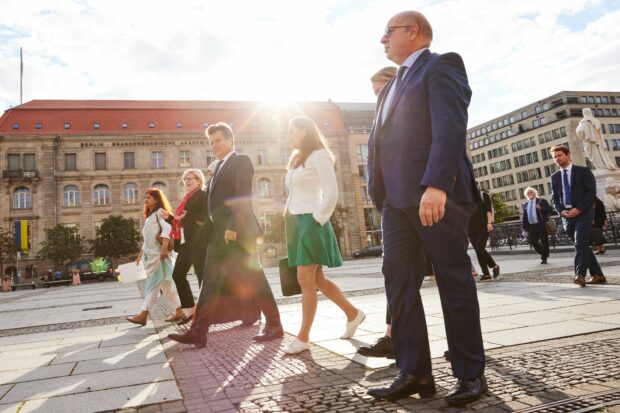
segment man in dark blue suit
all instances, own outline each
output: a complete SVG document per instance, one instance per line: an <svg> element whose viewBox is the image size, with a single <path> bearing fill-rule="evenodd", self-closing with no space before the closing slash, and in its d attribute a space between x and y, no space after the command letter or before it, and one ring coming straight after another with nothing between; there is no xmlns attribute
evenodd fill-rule
<svg viewBox="0 0 620 413"><path fill-rule="evenodd" d="M548 235L545 224L548 220L550 215L553 210L550 204L543 198L538 198L538 192L535 188L527 187L524 191L524 195L528 200L522 205L523 213L521 227L522 231L527 234L527 238L532 246L541 256L541 264L547 264L547 259L549 255L549 244Z"/></svg>
<svg viewBox="0 0 620 413"><path fill-rule="evenodd" d="M400 13L390 19L381 40L388 58L400 66L397 77L383 88L377 103L377 115L369 141L368 171L371 197L382 214L384 256L383 271L389 308L392 318L392 332L396 362L401 371L390 386L370 389L369 394L376 398L394 400L416 393L425 398L436 392L432 369L425 315L419 290L424 277L424 253L431 255L441 299L452 367L457 383L444 399L451 405L462 405L478 399L486 389L484 374L485 360L481 332L476 286L470 272L471 262L467 254L468 238L468 224L474 198L479 196L476 190L472 167L466 152L467 111L471 94L462 58L454 53L439 55L428 51L432 38L432 29L427 19L419 12L409 11Z"/></svg>
<svg viewBox="0 0 620 413"><path fill-rule="evenodd" d="M582 287L586 286L585 276L588 270L593 279L604 279L603 273L589 245L589 237L594 215L593 201L596 194L596 183L594 175L588 168L572 164L569 148L562 146L553 146L550 150L556 164L560 167L560 171L555 172L551 177L552 191L552 202L555 208L561 215L564 227L566 232L574 242L575 250L575 272L574 283Z"/></svg>

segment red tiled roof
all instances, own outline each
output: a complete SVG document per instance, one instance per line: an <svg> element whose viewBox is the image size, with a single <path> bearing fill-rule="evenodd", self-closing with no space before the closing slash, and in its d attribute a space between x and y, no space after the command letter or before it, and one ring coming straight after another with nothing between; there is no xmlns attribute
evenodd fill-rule
<svg viewBox="0 0 620 413"><path fill-rule="evenodd" d="M338 108L333 102L310 102L283 104L264 104L257 102L219 101L129 101L107 100L34 100L7 110L0 118L0 135L8 136L25 135L111 135L204 133L204 124L222 121L233 124L235 132L241 134L254 134L285 130L291 117L302 115L310 116L326 135L345 133L345 127ZM71 128L65 129L64 124L69 123ZM94 129L95 122L100 125L99 129ZM151 122L155 124L154 128L148 127ZM14 124L20 125L17 129L12 128ZM35 128L40 123L42 128ZM121 126L126 123L127 129Z"/></svg>

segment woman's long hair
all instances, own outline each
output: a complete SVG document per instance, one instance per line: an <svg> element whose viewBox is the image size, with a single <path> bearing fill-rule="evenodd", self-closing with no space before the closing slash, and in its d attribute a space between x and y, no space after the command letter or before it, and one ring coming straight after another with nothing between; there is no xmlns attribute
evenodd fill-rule
<svg viewBox="0 0 620 413"><path fill-rule="evenodd" d="M172 210L169 201L165 195L160 189L156 188L150 188L146 190L145 194L149 195L157 201L157 204L153 211L149 210L145 203L143 210L143 215L146 219L151 214L156 211L160 208L164 209L165 211L172 215Z"/></svg>
<svg viewBox="0 0 620 413"><path fill-rule="evenodd" d="M300 116L291 119L289 124L306 133L305 134L300 143L300 147L293 150L288 162L287 169L294 169L300 166L305 166L305 162L312 152L316 150L326 149L334 161L334 156L328 147L324 138L321 134L317 126L313 120L304 116Z"/></svg>

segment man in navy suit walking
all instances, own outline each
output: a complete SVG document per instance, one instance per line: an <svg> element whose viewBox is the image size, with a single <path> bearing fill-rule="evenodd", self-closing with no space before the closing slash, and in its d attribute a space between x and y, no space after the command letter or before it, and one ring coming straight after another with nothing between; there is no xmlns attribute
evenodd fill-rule
<svg viewBox="0 0 620 413"><path fill-rule="evenodd" d="M470 273L471 262L467 254L468 238L468 224L474 198L480 196L476 190L472 167L466 152L467 109L470 102L471 92L462 58L456 53L436 54L428 50L433 36L431 26L425 16L416 11L406 11L391 17L381 40L388 58L400 66L397 76L383 88L377 103L377 115L369 140L368 172L371 197L382 214L384 254L383 271L389 308L392 316L392 332L396 362L401 372L389 386L370 389L368 393L378 399L396 400L416 393L423 397L432 396L436 391L432 370L425 315L419 290L424 277L424 260L427 252L432 258L442 304L453 373L458 381L444 399L451 405L463 405L478 399L486 389L484 374L485 358L482 341L476 285Z"/></svg>
<svg viewBox="0 0 620 413"><path fill-rule="evenodd" d="M596 258L589 246L590 231L594 216L593 200L596 195L596 182L593 173L586 167L575 165L572 162L569 149L564 146L554 146L550 148L554 161L561 168L551 176L552 192L552 202L555 208L561 215L564 227L566 232L574 242L575 250L575 272L574 283L582 287L586 286L585 276L589 269L592 278L588 283L593 284L606 282L605 278Z"/></svg>

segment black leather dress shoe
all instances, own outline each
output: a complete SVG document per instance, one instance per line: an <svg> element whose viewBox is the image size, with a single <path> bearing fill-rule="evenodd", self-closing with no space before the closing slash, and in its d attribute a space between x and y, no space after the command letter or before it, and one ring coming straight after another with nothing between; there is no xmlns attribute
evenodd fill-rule
<svg viewBox="0 0 620 413"><path fill-rule="evenodd" d="M492 279L490 275L488 274L484 274L480 276L479 280L481 281L485 281L490 280Z"/></svg>
<svg viewBox="0 0 620 413"><path fill-rule="evenodd" d="M362 346L358 348L357 352L362 355L368 357L383 357L391 359L395 359L395 356L393 348L393 342L391 337L387 336L383 336L376 341L375 344L368 346Z"/></svg>
<svg viewBox="0 0 620 413"><path fill-rule="evenodd" d="M499 277L500 273L500 269L499 265L496 265L496 266L492 268L493 279L495 279Z"/></svg>
<svg viewBox="0 0 620 413"><path fill-rule="evenodd" d="M272 340L284 337L284 332L281 324L276 326L265 326L261 332L257 335L252 338L256 342L263 342Z"/></svg>
<svg viewBox="0 0 620 413"><path fill-rule="evenodd" d="M172 340L176 341L183 344L193 344L197 348L202 348L206 347L207 341L207 334L201 335L190 329L189 331L184 334L169 334L168 337Z"/></svg>
<svg viewBox="0 0 620 413"><path fill-rule="evenodd" d="M542 258L540 264L547 264L547 258L545 257L546 258Z"/></svg>
<svg viewBox="0 0 620 413"><path fill-rule="evenodd" d="M432 397L436 393L436 389L434 379L431 374L419 377L401 371L391 384L387 387L382 387L372 388L368 390L368 394L374 398L392 401L404 398L417 393L422 398Z"/></svg>
<svg viewBox="0 0 620 413"><path fill-rule="evenodd" d="M471 380L465 380L459 379L455 385L443 399L451 406L462 406L477 400L481 397L481 395L487 391L487 384L485 376L483 375L478 378Z"/></svg>

